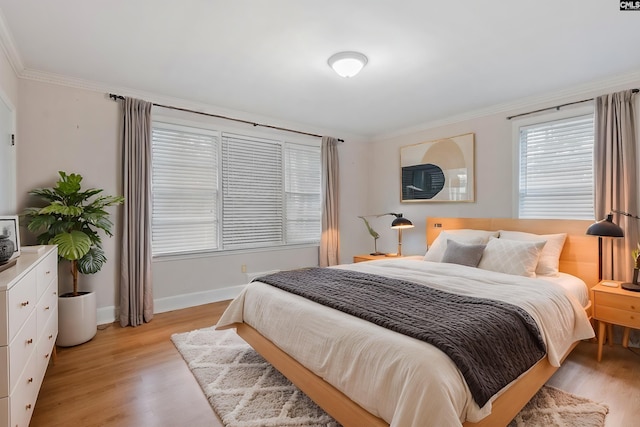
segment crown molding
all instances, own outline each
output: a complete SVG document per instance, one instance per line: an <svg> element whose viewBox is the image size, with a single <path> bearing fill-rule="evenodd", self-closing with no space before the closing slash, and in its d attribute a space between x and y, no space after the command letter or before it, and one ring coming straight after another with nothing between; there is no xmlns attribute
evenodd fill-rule
<svg viewBox="0 0 640 427"><path fill-rule="evenodd" d="M15 45L15 43L7 25L4 15L0 8L0 44L7 57L8 60L17 76L20 76L24 69L23 61Z"/></svg>
<svg viewBox="0 0 640 427"><path fill-rule="evenodd" d="M568 102L596 96L609 90L618 90L622 85L640 85L640 71L629 73L595 81L547 94L529 97L513 102L498 104L485 108L475 110L441 119L402 129L371 138L373 142L381 141L422 132L436 128L450 125L461 122L499 114L511 115L540 108L546 108L555 104Z"/></svg>

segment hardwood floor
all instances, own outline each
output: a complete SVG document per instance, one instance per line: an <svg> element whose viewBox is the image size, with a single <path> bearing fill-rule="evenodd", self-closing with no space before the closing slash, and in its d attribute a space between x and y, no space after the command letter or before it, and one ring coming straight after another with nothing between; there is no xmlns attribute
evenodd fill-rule
<svg viewBox="0 0 640 427"><path fill-rule="evenodd" d="M551 386L609 405L609 412L606 419L605 427L631 427L640 425L640 379L640 349L636 348L625 349L621 345L605 346L601 363L596 361L597 343L589 341L580 343L567 359L561 367L547 383Z"/></svg>
<svg viewBox="0 0 640 427"><path fill-rule="evenodd" d="M30 427L82 427L105 426L132 427L223 427L213 411L192 374L170 340L172 334L210 326L215 324L229 302L221 302L155 315L151 322L136 328L122 328L117 324L111 324L99 331L93 340L77 347L59 348L56 363L49 366L39 395Z"/></svg>
<svg viewBox="0 0 640 427"><path fill-rule="evenodd" d="M214 325L228 303L220 302L156 315L152 322L136 328L122 328L115 323L101 329L91 342L73 348L59 348L56 364L49 365L30 426L35 427L82 427L105 426L132 427L223 427L209 405L199 386L169 338L174 333L183 332ZM607 427L635 427L640 417L640 349L625 349L620 346L605 347L602 363L596 361L597 343L581 342L549 382L553 386L609 405L610 411L606 423Z"/></svg>

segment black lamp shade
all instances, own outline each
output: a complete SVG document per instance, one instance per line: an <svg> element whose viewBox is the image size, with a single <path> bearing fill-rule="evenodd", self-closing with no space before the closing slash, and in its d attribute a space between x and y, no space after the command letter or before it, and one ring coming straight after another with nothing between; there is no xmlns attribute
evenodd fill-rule
<svg viewBox="0 0 640 427"><path fill-rule="evenodd" d="M405 228L410 228L414 227L414 226L411 221L406 218L403 217L402 214L396 214L397 216L393 221L391 227L392 228L400 229Z"/></svg>
<svg viewBox="0 0 640 427"><path fill-rule="evenodd" d="M611 213L607 215L607 218L596 222L590 226L587 230L586 234L591 235L603 237L625 237L622 229L612 221L613 216Z"/></svg>

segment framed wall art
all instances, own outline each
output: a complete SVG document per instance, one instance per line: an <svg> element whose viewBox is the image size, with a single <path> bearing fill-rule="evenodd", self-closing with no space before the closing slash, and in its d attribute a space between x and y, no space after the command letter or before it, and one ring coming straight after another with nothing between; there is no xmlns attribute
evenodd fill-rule
<svg viewBox="0 0 640 427"><path fill-rule="evenodd" d="M401 202L475 202L475 196L475 133L470 133L462 135L401 147L400 151L401 173Z"/></svg>
<svg viewBox="0 0 640 427"><path fill-rule="evenodd" d="M20 248L19 227L18 216L0 216L0 264L8 262L20 255Z"/></svg>

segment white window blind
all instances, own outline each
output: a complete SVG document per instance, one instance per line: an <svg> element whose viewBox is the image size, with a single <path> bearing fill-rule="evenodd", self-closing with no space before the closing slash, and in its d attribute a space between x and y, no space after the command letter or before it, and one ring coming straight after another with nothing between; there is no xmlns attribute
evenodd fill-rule
<svg viewBox="0 0 640 427"><path fill-rule="evenodd" d="M222 188L223 196L222 223L223 245L225 249L233 249L274 245L284 244L283 217L284 219L282 156L281 144L276 141L259 140L238 135L222 134Z"/></svg>
<svg viewBox="0 0 640 427"><path fill-rule="evenodd" d="M321 191L320 148L290 143L285 143L285 187L287 216L285 229L287 243L313 242L319 241L321 230Z"/></svg>
<svg viewBox="0 0 640 427"><path fill-rule="evenodd" d="M214 250L218 248L218 226L217 222L218 202L218 134L204 129L196 129L155 122L152 131L152 248L154 255L174 253Z"/></svg>
<svg viewBox="0 0 640 427"><path fill-rule="evenodd" d="M519 193L519 218L592 219L594 214L593 197L593 161L594 139L594 122L593 113L576 117L544 122L521 127L519 131L520 162Z"/></svg>

